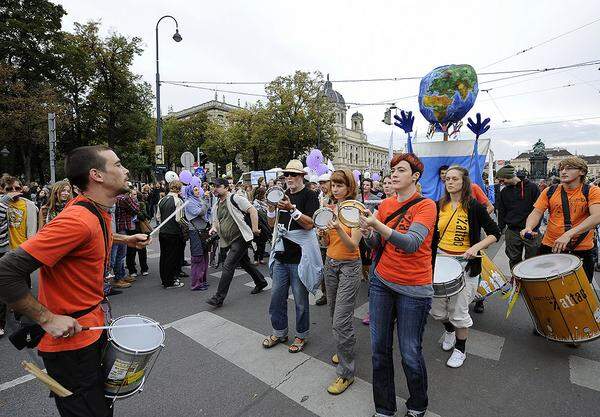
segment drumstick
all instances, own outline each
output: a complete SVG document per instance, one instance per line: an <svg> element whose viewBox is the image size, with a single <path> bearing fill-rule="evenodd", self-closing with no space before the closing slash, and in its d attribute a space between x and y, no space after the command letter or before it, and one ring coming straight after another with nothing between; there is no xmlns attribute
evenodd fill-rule
<svg viewBox="0 0 600 417"><path fill-rule="evenodd" d="M49 389L59 397L66 397L72 395L72 392L68 390L59 383L54 379L45 373L38 367L34 364L26 361L22 361L21 364L24 369L42 382L47 385Z"/></svg>
<svg viewBox="0 0 600 417"><path fill-rule="evenodd" d="M88 327L82 327L82 331L89 330L103 330L110 329L131 328L139 327L156 326L160 323L156 323L152 322L154 323L142 323L134 324L116 325Z"/></svg>
<svg viewBox="0 0 600 417"><path fill-rule="evenodd" d="M278 230L279 210L279 208L276 208L276 214L273 231L272 234L272 238L271 247L273 248L275 244L277 236Z"/></svg>
<svg viewBox="0 0 600 417"><path fill-rule="evenodd" d="M441 256L454 257L463 257L463 254L455 254L443 253L438 254ZM483 257L482 253L477 255L474 255L474 257L479 258Z"/></svg>
<svg viewBox="0 0 600 417"><path fill-rule="evenodd" d="M180 211L189 203L189 200L186 200L182 205L176 208L172 214L171 214L163 221L151 232L150 231L149 237L152 237L152 235L156 234L162 226L163 226Z"/></svg>

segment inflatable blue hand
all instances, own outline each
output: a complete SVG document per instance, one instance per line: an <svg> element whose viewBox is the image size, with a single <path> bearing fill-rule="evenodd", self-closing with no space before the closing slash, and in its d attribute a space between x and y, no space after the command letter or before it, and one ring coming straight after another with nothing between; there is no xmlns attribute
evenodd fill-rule
<svg viewBox="0 0 600 417"><path fill-rule="evenodd" d="M411 132L413 127L414 121L414 117L411 110L407 113L401 109L401 116L393 115L397 122L394 122L394 125L402 129L407 134Z"/></svg>
<svg viewBox="0 0 600 417"><path fill-rule="evenodd" d="M468 122L467 127L475 134L477 139L483 134L487 132L490 127L489 122L490 124L490 118L487 118L482 121L481 118L481 114L477 112L476 117L476 123L470 118L468 118Z"/></svg>

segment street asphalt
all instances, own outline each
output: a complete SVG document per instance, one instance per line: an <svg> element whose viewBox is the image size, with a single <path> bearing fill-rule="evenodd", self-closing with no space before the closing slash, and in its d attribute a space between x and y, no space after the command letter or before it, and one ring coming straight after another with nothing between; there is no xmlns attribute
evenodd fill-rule
<svg viewBox="0 0 600 417"><path fill-rule="evenodd" d="M267 312L270 299L270 289L258 295L250 295L250 277L241 271L234 280L223 308L214 309L204 302L215 291L218 281L213 268L209 272L209 292L189 291L189 277L184 288L168 290L162 288L158 274L158 242L151 244L149 254L150 276L138 278L132 287L111 298L114 317L138 313L152 318L167 326L165 347L141 393L116 403L114 416L332 416L367 417L374 412L370 390L372 381L369 330L357 317L354 322L357 336L356 383L338 398L323 393L335 375L329 361L336 348L331 333L328 307L311 306L311 336L302 356L290 355L281 345L267 352L260 347L260 338L271 331ZM473 314L474 324L468 343L468 357L461 369L451 369L445 365L450 353L442 351L438 342L443 327L432 319L428 320L423 343L429 377L430 412L443 417L520 416L543 417L564 416L585 417L600 416L600 340L585 343L575 348L532 335L532 323L522 300L518 302L511 316L505 320L506 302L496 295L487 300L485 314ZM20 361L35 358L33 352L17 352L5 337L0 340L0 416L21 417L59 416L47 390L38 380L25 380ZM396 392L399 398L407 398L408 394L396 343L394 355ZM508 268L502 244L496 244L489 252L499 266L507 272ZM356 316L361 317L367 301L367 284L362 283L356 306ZM291 330L295 311L291 299L288 304ZM404 414L403 400L399 400L398 415ZM267 269L262 265L263 274L268 275Z"/></svg>

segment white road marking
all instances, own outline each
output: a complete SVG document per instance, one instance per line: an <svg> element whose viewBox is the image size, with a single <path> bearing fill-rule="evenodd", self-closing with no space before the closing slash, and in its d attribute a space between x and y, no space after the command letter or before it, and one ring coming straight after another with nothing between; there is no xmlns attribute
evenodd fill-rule
<svg viewBox="0 0 600 417"><path fill-rule="evenodd" d="M322 293L319 289L317 291L315 296L309 293L309 305L316 305L316 300L321 297ZM268 283L268 286L262 291L271 290L272 288L272 278L268 277L265 277L265 279ZM243 285L253 288L255 287L254 281L251 281L246 283ZM288 297L289 299L294 300L293 293L292 295L291 290L290 288L290 293Z"/></svg>
<svg viewBox="0 0 600 417"><path fill-rule="evenodd" d="M369 311L369 303L367 300L367 302L361 305L354 310L354 317L358 319L362 320Z"/></svg>
<svg viewBox="0 0 600 417"><path fill-rule="evenodd" d="M466 345L467 353L468 353L488 359L499 361L505 340L505 338L470 328L469 331L468 341ZM362 320L368 312L368 302L358 307L354 310L354 317Z"/></svg>
<svg viewBox="0 0 600 417"><path fill-rule="evenodd" d="M331 396L326 391L327 385L335 379L335 368L302 352L292 355L287 352L286 346L278 346L266 351L261 345L264 336L212 313L205 311L173 323L173 328L277 390L308 410L322 417L355 416L373 415L372 385L357 377L354 383L343 396ZM399 408L403 409L403 399L397 397ZM427 416L439 416L430 411Z"/></svg>
<svg viewBox="0 0 600 417"><path fill-rule="evenodd" d="M575 384L598 391L600 391L600 362L595 361L572 355L569 357L570 379L571 383Z"/></svg>
<svg viewBox="0 0 600 417"><path fill-rule="evenodd" d="M505 338L503 337L480 331L470 328L466 348L467 353L473 354L484 358L499 361L501 356L502 351L505 340Z"/></svg>
<svg viewBox="0 0 600 417"><path fill-rule="evenodd" d="M238 269L236 269L233 276L235 277L247 274L244 270ZM218 278L220 278L222 274L222 271L216 271L218 272L211 273L210 276Z"/></svg>
<svg viewBox="0 0 600 417"><path fill-rule="evenodd" d="M34 379L36 378L33 375L29 374L23 376L7 382L6 383L0 384L0 392L14 387Z"/></svg>

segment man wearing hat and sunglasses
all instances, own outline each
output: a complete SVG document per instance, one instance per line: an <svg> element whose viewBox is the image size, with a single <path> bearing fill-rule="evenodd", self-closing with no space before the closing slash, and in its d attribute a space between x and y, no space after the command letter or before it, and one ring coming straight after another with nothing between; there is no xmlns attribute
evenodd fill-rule
<svg viewBox="0 0 600 417"><path fill-rule="evenodd" d="M309 313L308 290L301 281L299 273L299 265L301 261L303 248L308 252L312 248L302 247L288 238L282 237L282 250L277 250L277 243L269 263L272 272L273 284L272 296L269 311L273 330L273 334L263 341L263 348L270 348L279 343L285 343L288 339L287 300L290 286L294 296L296 316L296 336L289 349L289 353L295 353L303 350L309 331ZM284 198L276 205L279 212L278 217L274 206L270 205L267 213L270 226L284 228L288 233L301 230L308 231L314 227L312 216L319 207L318 194L306 187L304 181L305 170L300 160L291 160L283 171L287 188ZM314 241L317 247L316 252L320 254L315 234ZM277 216L277 221L279 226L275 225Z"/></svg>

